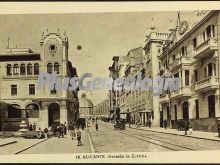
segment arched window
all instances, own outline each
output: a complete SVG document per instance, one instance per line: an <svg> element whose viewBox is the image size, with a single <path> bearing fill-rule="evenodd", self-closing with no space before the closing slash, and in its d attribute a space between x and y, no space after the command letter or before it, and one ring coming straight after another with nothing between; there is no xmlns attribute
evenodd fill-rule
<svg viewBox="0 0 220 165"><path fill-rule="evenodd" d="M12 66L13 65L9 64L7 66L7 75L12 75Z"/></svg>
<svg viewBox="0 0 220 165"><path fill-rule="evenodd" d="M39 106L35 104L30 104L28 105L27 105L25 109L26 111L26 117L29 118L39 118Z"/></svg>
<svg viewBox="0 0 220 165"><path fill-rule="evenodd" d="M52 65L53 64L49 63L47 65L47 72L51 74L52 74Z"/></svg>
<svg viewBox="0 0 220 165"><path fill-rule="evenodd" d="M25 75L26 73L26 71L25 64L21 64L20 67L20 75Z"/></svg>
<svg viewBox="0 0 220 165"><path fill-rule="evenodd" d="M19 75L19 65L17 64L15 64L13 68L13 74L15 75Z"/></svg>
<svg viewBox="0 0 220 165"><path fill-rule="evenodd" d="M13 104L9 106L8 111L8 118L21 118L21 107L20 106L16 104Z"/></svg>
<svg viewBox="0 0 220 165"><path fill-rule="evenodd" d="M27 67L27 75L32 75L32 64L28 64Z"/></svg>
<svg viewBox="0 0 220 165"><path fill-rule="evenodd" d="M36 63L34 65L34 75L38 75L39 73L39 65L40 64Z"/></svg>
<svg viewBox="0 0 220 165"><path fill-rule="evenodd" d="M54 65L54 70L58 75L59 73L59 65L60 64L56 63Z"/></svg>

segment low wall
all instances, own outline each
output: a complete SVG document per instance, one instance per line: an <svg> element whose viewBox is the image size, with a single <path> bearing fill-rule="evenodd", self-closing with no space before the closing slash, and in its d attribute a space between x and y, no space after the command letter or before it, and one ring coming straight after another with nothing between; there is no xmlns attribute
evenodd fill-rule
<svg viewBox="0 0 220 165"><path fill-rule="evenodd" d="M202 131L213 132L217 132L217 118L202 118L200 119L190 119L190 123L193 129L195 130Z"/></svg>

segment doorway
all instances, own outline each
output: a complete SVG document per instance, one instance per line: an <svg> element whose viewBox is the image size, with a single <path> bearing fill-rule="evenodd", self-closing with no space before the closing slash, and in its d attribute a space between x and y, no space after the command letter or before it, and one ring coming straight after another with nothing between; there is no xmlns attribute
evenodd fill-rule
<svg viewBox="0 0 220 165"><path fill-rule="evenodd" d="M59 104L55 103L51 103L48 107L48 112L49 124L48 122L49 126L54 125L59 125L60 123L60 108Z"/></svg>
<svg viewBox="0 0 220 165"><path fill-rule="evenodd" d="M183 117L184 120L189 120L189 107L188 102L184 102L182 105Z"/></svg>

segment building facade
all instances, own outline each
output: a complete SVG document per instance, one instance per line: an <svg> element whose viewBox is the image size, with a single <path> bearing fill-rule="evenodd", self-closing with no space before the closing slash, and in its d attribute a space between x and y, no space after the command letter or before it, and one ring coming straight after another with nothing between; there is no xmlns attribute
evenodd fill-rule
<svg viewBox="0 0 220 165"><path fill-rule="evenodd" d="M3 125L6 130L18 130L21 119L25 120L30 124L36 123L37 127L46 128L54 124L58 124L66 122L76 121L78 116L78 92L68 90L56 91L55 88L51 90L47 85L38 90L36 88L39 73L50 73L55 72L62 81L64 77L73 77L77 76L76 70L68 59L68 38L65 33L63 36L59 33L48 33L42 34L42 38L40 43L41 49L41 53L34 53L31 49L9 48L8 46L7 53L0 55L0 85L1 93L0 91L1 108L1 112L5 111L2 115L4 119Z"/></svg>
<svg viewBox="0 0 220 165"><path fill-rule="evenodd" d="M85 118L85 119L89 118L91 119L94 115L94 106L91 100L87 98L86 94L84 93L83 92L80 99L79 108L79 117L81 118Z"/></svg>
<svg viewBox="0 0 220 165"><path fill-rule="evenodd" d="M95 106L94 107L94 115L96 118L100 118L103 117L108 118L110 116L109 111L110 102L109 104L110 100L108 99L106 100L105 100Z"/></svg>
<svg viewBox="0 0 220 165"><path fill-rule="evenodd" d="M182 21L177 25L176 29L169 37L174 38L165 44L163 53L159 57L161 61L161 75L165 75L167 71L171 73L173 77L178 77L180 80L180 86L179 90L163 93L160 98L160 103L163 114L163 120L166 119L170 128L176 128L179 121L182 120L189 120L194 130L216 131L217 120L220 116L219 99L219 47L220 49L219 40L219 19L220 21L219 11L211 11L208 12L194 24L190 26L186 21ZM172 34L176 37L171 37Z"/></svg>
<svg viewBox="0 0 220 165"><path fill-rule="evenodd" d="M152 31L149 35L148 35L146 39L144 48L143 48L145 52L145 58L144 62L145 66L145 77L151 78L153 79L158 77L159 67L160 63L158 61L158 54L159 56L162 52L163 44L167 39L169 34L167 33L161 33ZM144 93L146 96L145 110L142 114L141 119L142 117L142 121L146 122L146 120L151 120L153 125L156 126L160 126L162 123L161 119L161 115L162 111L160 111L159 106L159 96L154 96L152 90L149 90Z"/></svg>
<svg viewBox="0 0 220 165"><path fill-rule="evenodd" d="M110 103L109 101L110 107L110 118L115 120L112 121L115 121L120 118L120 108L119 103L120 99L119 95L119 91L112 89L113 90L109 90L109 95ZM110 75L109 73L109 78L114 79L112 80L116 80L119 76L119 56L115 56L112 58L113 62L112 66L109 67Z"/></svg>

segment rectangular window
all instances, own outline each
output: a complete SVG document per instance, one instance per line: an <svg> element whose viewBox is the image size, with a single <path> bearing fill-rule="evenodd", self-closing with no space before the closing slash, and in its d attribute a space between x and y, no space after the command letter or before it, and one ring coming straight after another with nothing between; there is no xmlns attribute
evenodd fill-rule
<svg viewBox="0 0 220 165"><path fill-rule="evenodd" d="M179 73L177 73L173 75L175 76L173 77L178 78L179 77Z"/></svg>
<svg viewBox="0 0 220 165"><path fill-rule="evenodd" d="M187 47L183 46L181 47L180 56L186 56L187 54Z"/></svg>
<svg viewBox="0 0 220 165"><path fill-rule="evenodd" d="M196 112L196 119L199 119L199 104L198 100L199 99L195 100L195 104Z"/></svg>
<svg viewBox="0 0 220 165"><path fill-rule="evenodd" d="M206 41L207 39L206 32L204 30L203 35L203 41Z"/></svg>
<svg viewBox="0 0 220 165"><path fill-rule="evenodd" d="M212 37L211 30L211 26L208 26L206 29L207 38L211 38Z"/></svg>
<svg viewBox="0 0 220 165"><path fill-rule="evenodd" d="M175 53L173 56L172 54L172 60L175 61L176 59Z"/></svg>
<svg viewBox="0 0 220 165"><path fill-rule="evenodd" d="M189 70L185 70L185 86L189 86Z"/></svg>
<svg viewBox="0 0 220 165"><path fill-rule="evenodd" d="M55 84L54 86L54 89L49 92L52 94L56 94L57 93L55 88Z"/></svg>
<svg viewBox="0 0 220 165"><path fill-rule="evenodd" d="M198 70L194 70L195 82L199 81L198 80Z"/></svg>
<svg viewBox="0 0 220 165"><path fill-rule="evenodd" d="M17 95L17 85L11 85L11 93L12 97L13 95Z"/></svg>
<svg viewBox="0 0 220 165"><path fill-rule="evenodd" d="M193 42L193 48L194 50L197 46L197 38L196 37L192 40Z"/></svg>
<svg viewBox="0 0 220 165"><path fill-rule="evenodd" d="M35 95L35 84L29 84L29 94L31 95Z"/></svg>
<svg viewBox="0 0 220 165"><path fill-rule="evenodd" d="M212 63L209 63L208 66L208 76L212 76L213 74L213 72Z"/></svg>

